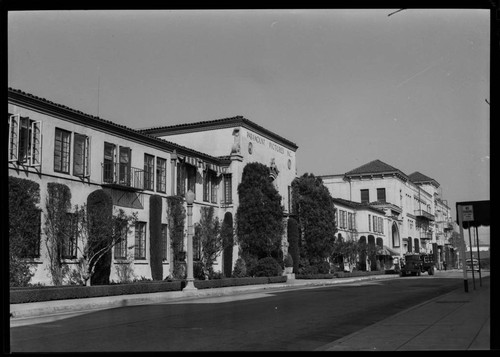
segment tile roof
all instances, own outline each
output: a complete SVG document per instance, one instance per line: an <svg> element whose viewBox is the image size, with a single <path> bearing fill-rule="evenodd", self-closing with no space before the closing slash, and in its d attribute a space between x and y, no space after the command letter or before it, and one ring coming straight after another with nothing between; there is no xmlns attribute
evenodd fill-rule
<svg viewBox="0 0 500 357"><path fill-rule="evenodd" d="M189 154L209 159L217 163L220 159L184 146L153 136L114 122L100 118L57 103L48 100L20 90L9 87L8 90L8 98L14 101L19 100L23 102L28 102L34 105L38 104L42 104L54 109L75 115L83 119L88 123L88 120L92 121L97 124L104 125L109 128L113 128L118 131L121 131L130 135L150 141L164 146L168 146L170 150L177 149L179 153L185 154Z"/></svg>
<svg viewBox="0 0 500 357"><path fill-rule="evenodd" d="M340 198L335 198L335 197L331 199L333 199L334 203L336 203L359 210L360 209L369 209L378 212L378 213L385 214L384 210L373 206L372 206L371 202L370 204L356 202L347 200Z"/></svg>
<svg viewBox="0 0 500 357"><path fill-rule="evenodd" d="M411 181L415 183L418 182L424 182L435 181L435 180L419 172L415 172L409 175L408 176L410 180Z"/></svg>
<svg viewBox="0 0 500 357"><path fill-rule="evenodd" d="M199 129L206 129L235 125L244 125L257 130L295 149L298 148L297 144L265 128L257 124L242 116L235 116L226 118L190 123L179 124L168 126L162 126L149 128L137 129L139 132L150 134L164 135L181 131L187 131Z"/></svg>
<svg viewBox="0 0 500 357"><path fill-rule="evenodd" d="M377 159L370 162L352 170L346 173L345 175L373 174L382 173L397 173L407 176L398 169L391 166Z"/></svg>

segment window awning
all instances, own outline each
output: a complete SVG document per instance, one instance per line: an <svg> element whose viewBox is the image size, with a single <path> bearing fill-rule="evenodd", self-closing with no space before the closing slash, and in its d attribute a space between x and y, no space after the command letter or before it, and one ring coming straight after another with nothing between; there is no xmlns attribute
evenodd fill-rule
<svg viewBox="0 0 500 357"><path fill-rule="evenodd" d="M379 255L390 256L394 257L395 256L400 256L400 253L392 249L387 246L384 245L383 248L379 254Z"/></svg>

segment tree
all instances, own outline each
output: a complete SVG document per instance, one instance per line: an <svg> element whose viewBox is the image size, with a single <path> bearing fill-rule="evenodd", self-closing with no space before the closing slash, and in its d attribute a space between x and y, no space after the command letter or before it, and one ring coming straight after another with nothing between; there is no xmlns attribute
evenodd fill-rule
<svg viewBox="0 0 500 357"><path fill-rule="evenodd" d="M254 162L246 165L243 170L241 183L238 185L239 205L236 215L237 236L243 254L255 256L260 259L265 257L272 256L278 257L280 252L282 235L284 230L283 221L283 209L281 205L281 197L272 183L270 179L270 171L268 167L260 163Z"/></svg>
<svg viewBox="0 0 500 357"><path fill-rule="evenodd" d="M131 232L131 228L137 219L135 213L131 215L126 215L122 209L117 210L115 214L110 215L102 215L99 210L94 207L89 209L86 205L79 207L75 205L75 214L73 215L78 232L82 245L77 247L80 253L79 266L83 281L85 285L90 286L92 277L97 270L99 261L108 254L111 254L112 248L123 240L127 240L127 235Z"/></svg>
<svg viewBox="0 0 500 357"><path fill-rule="evenodd" d="M352 269L355 265L360 249L359 244L357 241L350 239L345 240L341 239L337 239L334 243L334 246L332 254L332 260L335 260L340 263L342 270L344 270L344 265L347 263L349 266L349 270L352 271Z"/></svg>
<svg viewBox="0 0 500 357"><path fill-rule="evenodd" d="M311 174L305 173L304 175L295 179L292 183L292 193L293 211L297 214L300 232L301 232L301 254L311 265L318 264L325 261L331 254L333 250L334 235L337 231L335 220L335 210L332 198L328 190L323 184L322 179Z"/></svg>
<svg viewBox="0 0 500 357"><path fill-rule="evenodd" d="M39 184L30 180L9 176L8 186L9 192L9 201L8 205L9 211L9 286L26 286L34 274L31 271L31 263L29 259L39 255L40 240L41 210L37 207L40 200L40 189Z"/></svg>
<svg viewBox="0 0 500 357"><path fill-rule="evenodd" d="M194 239L199 241L201 248L201 261L203 272L206 278L211 278L213 275L213 265L218 255L224 250L224 243L220 234L221 226L219 219L214 216L214 207L201 207L201 217L199 222L195 224L195 231L196 233Z"/></svg>

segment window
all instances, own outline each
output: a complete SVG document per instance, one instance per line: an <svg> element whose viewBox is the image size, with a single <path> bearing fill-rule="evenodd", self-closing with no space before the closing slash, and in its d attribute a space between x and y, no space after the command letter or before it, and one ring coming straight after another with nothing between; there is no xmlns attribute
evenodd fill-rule
<svg viewBox="0 0 500 357"><path fill-rule="evenodd" d="M38 167L41 166L41 122L32 120L26 117L20 117L20 115L10 115L9 120L9 136L8 140L9 146L9 162L15 162L34 167Z"/></svg>
<svg viewBox="0 0 500 357"><path fill-rule="evenodd" d="M119 183L127 186L131 186L131 149L127 147L120 146L119 151Z"/></svg>
<svg viewBox="0 0 500 357"><path fill-rule="evenodd" d="M379 222L380 227L380 231L383 235L384 231L383 218L380 218L380 224Z"/></svg>
<svg viewBox="0 0 500 357"><path fill-rule="evenodd" d="M90 167L89 163L90 157L89 153L90 147L90 139L88 136L75 133L74 136L74 151L73 174L74 176L83 177L90 177Z"/></svg>
<svg viewBox="0 0 500 357"><path fill-rule="evenodd" d="M156 183L157 191L165 193L166 191L166 175L167 159L157 158L156 167L156 173L157 179Z"/></svg>
<svg viewBox="0 0 500 357"><path fill-rule="evenodd" d="M377 188L377 201L386 202L386 193L385 188Z"/></svg>
<svg viewBox="0 0 500 357"><path fill-rule="evenodd" d="M288 186L288 212L291 213L292 213L292 206L293 208L292 199L292 187L290 186Z"/></svg>
<svg viewBox="0 0 500 357"><path fill-rule="evenodd" d="M137 222L135 226L135 247L134 258L137 259L146 259L146 223L144 222Z"/></svg>
<svg viewBox="0 0 500 357"><path fill-rule="evenodd" d="M75 259L77 256L77 243L78 225L77 218L76 214L72 213L67 213L68 221L69 225L67 226L68 230L63 238L62 251L62 258L67 259Z"/></svg>
<svg viewBox="0 0 500 357"><path fill-rule="evenodd" d="M213 173L211 184L211 202L213 203L217 203L218 184L218 180L215 173Z"/></svg>
<svg viewBox="0 0 500 357"><path fill-rule="evenodd" d="M154 190L154 156L153 156L146 154L144 156L144 189L149 190Z"/></svg>
<svg viewBox="0 0 500 357"><path fill-rule="evenodd" d="M349 230L353 230L354 228L353 213L349 212L348 215L348 228Z"/></svg>
<svg viewBox="0 0 500 357"><path fill-rule="evenodd" d="M186 192L186 181L185 183L186 175L186 164L182 162L177 164L177 195L184 196Z"/></svg>
<svg viewBox="0 0 500 357"><path fill-rule="evenodd" d="M162 224L161 227L161 232L162 252L162 257L163 261L168 261L168 225L166 224Z"/></svg>
<svg viewBox="0 0 500 357"><path fill-rule="evenodd" d="M369 227L368 231L371 231L371 216L369 213L368 218Z"/></svg>
<svg viewBox="0 0 500 357"><path fill-rule="evenodd" d="M127 259L127 242L128 224L125 220L123 221L118 221L114 229L119 231L119 235L117 236L118 242L115 244L114 249L114 258L117 259Z"/></svg>
<svg viewBox="0 0 500 357"><path fill-rule="evenodd" d="M230 174L224 174L223 178L224 182L224 203L227 204L231 204L232 202L232 175Z"/></svg>
<svg viewBox="0 0 500 357"><path fill-rule="evenodd" d="M369 190L367 189L362 189L360 190L361 196L361 203L369 203Z"/></svg>
<svg viewBox="0 0 500 357"><path fill-rule="evenodd" d="M203 186L203 199L206 203L207 202L211 201L213 203L217 203L217 189L216 180L217 180L215 172L207 169L204 173Z"/></svg>
<svg viewBox="0 0 500 357"><path fill-rule="evenodd" d="M187 184L187 189L193 191L191 192L196 193L196 174L197 172L196 167L195 167L191 165L187 165L186 170L187 168L187 179L188 183Z"/></svg>
<svg viewBox="0 0 500 357"><path fill-rule="evenodd" d="M112 183L116 182L115 173L115 165L116 149L116 145L105 142L104 145L104 153L103 176L103 182L108 183Z"/></svg>
<svg viewBox="0 0 500 357"><path fill-rule="evenodd" d="M60 129L56 128L55 131L54 159L54 171L64 173L69 173L70 157L70 143L71 133L67 131Z"/></svg>

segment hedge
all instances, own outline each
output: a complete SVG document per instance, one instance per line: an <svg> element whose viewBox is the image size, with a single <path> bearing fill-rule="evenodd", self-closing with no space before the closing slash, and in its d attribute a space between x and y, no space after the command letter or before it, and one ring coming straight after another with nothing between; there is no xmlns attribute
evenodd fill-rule
<svg viewBox="0 0 500 357"><path fill-rule="evenodd" d="M174 281L149 281L136 283L92 286L60 286L24 287L14 288L10 290L10 304L14 304L56 300L85 298L134 294L154 293L158 292L179 291L184 287L186 282L183 280L176 280ZM195 279L194 284L197 289L203 289L262 284L282 283L287 281L287 276L275 276L277 277L241 278L215 279L203 281Z"/></svg>
<svg viewBox="0 0 500 357"><path fill-rule="evenodd" d="M332 274L296 274L295 279L323 279L344 278L375 275L381 275L388 274L388 272L382 271L363 271L343 272L338 271Z"/></svg>

